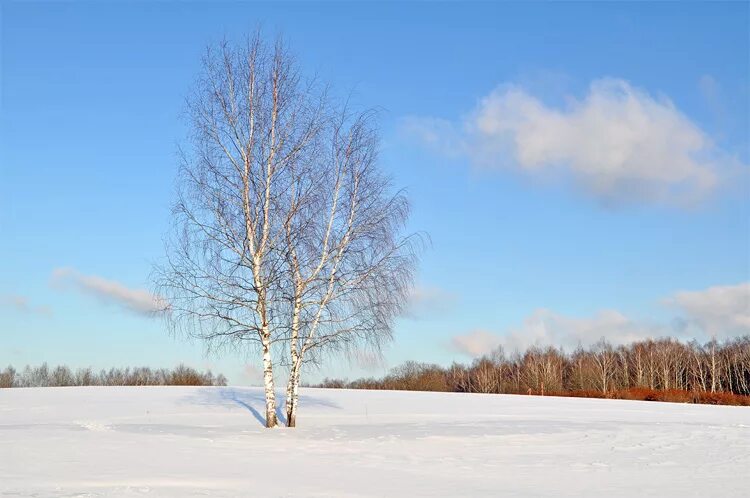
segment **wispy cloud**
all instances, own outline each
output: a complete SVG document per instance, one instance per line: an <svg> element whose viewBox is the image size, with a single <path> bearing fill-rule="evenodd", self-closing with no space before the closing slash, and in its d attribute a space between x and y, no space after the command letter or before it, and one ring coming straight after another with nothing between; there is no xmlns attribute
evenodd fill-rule
<svg viewBox="0 0 750 498"><path fill-rule="evenodd" d="M604 337L612 345L627 344L636 341L670 336L685 339L707 340L712 337L723 339L750 334L750 282L735 285L717 286L698 291L679 291L661 302L678 310L681 316L669 324L654 323L630 318L616 310L602 310L592 316L584 317L571 317L548 309L538 308L518 326L499 333L483 330L475 330L454 336L449 344L452 349L472 357L479 357L490 353L502 345L507 350L523 350L532 346L545 346L562 347L569 350L580 346L589 347Z"/></svg>
<svg viewBox="0 0 750 498"><path fill-rule="evenodd" d="M32 305L27 297L15 294L6 294L4 295L0 295L0 307L12 309L22 313L27 313L45 316L52 316L52 309L47 306Z"/></svg>
<svg viewBox="0 0 750 498"><path fill-rule="evenodd" d="M533 346L545 347L550 346L572 350L579 346L589 347L603 338L613 345L625 344L640 340L668 335L669 330L658 326L633 321L616 310L603 310L591 317L576 317L566 316L548 309L538 309L525 319L522 325L508 330L503 334L494 333L487 331L472 331L466 334L455 336L451 342L452 348L473 358L488 354L500 346L509 351L517 350L522 351Z"/></svg>
<svg viewBox="0 0 750 498"><path fill-rule="evenodd" d="M614 345L627 344L635 341L667 335L671 330L634 320L615 310L602 310L592 316L584 317L571 317L546 309L538 309L524 321L522 326L512 330L505 337L504 343L507 347L520 349L536 345L562 347L570 349L580 346L589 347L603 338Z"/></svg>
<svg viewBox="0 0 750 498"><path fill-rule="evenodd" d="M473 330L467 333L454 336L451 340L450 344L452 349L471 357L479 357L488 354L503 344L503 337L497 334L484 330Z"/></svg>
<svg viewBox="0 0 750 498"><path fill-rule="evenodd" d="M715 286L699 291L681 291L666 299L665 303L678 309L682 312L688 323L693 324L711 336L719 338L732 337L745 334L750 334L750 282L733 285Z"/></svg>
<svg viewBox="0 0 750 498"><path fill-rule="evenodd" d="M409 301L405 316L412 318L428 318L435 315L440 314L452 308L458 300L457 295L435 286L415 286L409 297Z"/></svg>
<svg viewBox="0 0 750 498"><path fill-rule="evenodd" d="M53 285L62 288L71 288L97 298L103 302L117 305L129 311L142 315L150 316L164 311L168 308L167 303L163 299L144 289L136 289L128 287L121 283L94 275L85 275L72 268L58 268L53 271L52 278Z"/></svg>
<svg viewBox="0 0 750 498"><path fill-rule="evenodd" d="M578 188L606 204L645 202L662 202L672 204L691 204L701 200L714 191L721 181L723 172L739 163L716 148L706 133L686 116L667 97L655 97L623 80L617 79L600 79L592 82L588 92L582 99L569 97L567 106L559 108L549 106L520 86L509 84L503 85L481 100L476 109L459 123L433 118L408 118L403 125L406 132L446 152L466 157L477 166L490 169L514 169L539 178L570 179Z"/></svg>

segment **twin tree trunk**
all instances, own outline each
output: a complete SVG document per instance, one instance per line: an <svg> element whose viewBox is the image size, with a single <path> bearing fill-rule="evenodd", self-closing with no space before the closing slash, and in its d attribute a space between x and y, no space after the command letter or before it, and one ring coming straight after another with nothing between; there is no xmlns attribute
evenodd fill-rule
<svg viewBox="0 0 750 498"><path fill-rule="evenodd" d="M304 79L281 41L270 47L257 35L236 46L226 41L206 51L202 72L187 102L187 114L193 132L181 152L174 230L167 242L168 259L156 269L159 292L169 304L168 320L173 333L201 339L209 345L262 355L266 424L270 428L278 425L273 366L290 364L286 398L287 425L295 427L302 362L319 360L326 350L353 352L363 343L373 348L390 339L395 318L404 308L413 280L416 261L411 236L401 237L409 212L408 200L400 193L392 193L390 179L377 169L378 134L370 112L354 113L328 96L325 85ZM284 354L286 362L274 355Z"/></svg>

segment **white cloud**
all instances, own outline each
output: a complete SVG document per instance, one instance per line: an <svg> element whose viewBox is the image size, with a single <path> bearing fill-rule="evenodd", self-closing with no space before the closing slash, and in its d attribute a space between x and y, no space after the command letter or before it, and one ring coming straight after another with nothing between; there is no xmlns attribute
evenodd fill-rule
<svg viewBox="0 0 750 498"><path fill-rule="evenodd" d="M503 337L503 343L506 349L517 349L522 350L531 346L551 346L572 349L580 346L589 347L603 338L613 345L627 344L635 341L658 337L664 334L665 330L655 326L637 322L627 317L617 310L603 310L590 317L569 317L547 309L537 309L524 322L522 326L511 330Z"/></svg>
<svg viewBox="0 0 750 498"><path fill-rule="evenodd" d="M503 337L485 330L474 330L465 334L454 336L451 340L451 344L452 348L462 353L472 357L479 357L491 352L503 343Z"/></svg>
<svg viewBox="0 0 750 498"><path fill-rule="evenodd" d="M46 316L52 316L52 310L47 306L33 306L27 297L14 294L7 294L5 295L0 295L0 306L12 309L24 313L36 314Z"/></svg>
<svg viewBox="0 0 750 498"><path fill-rule="evenodd" d="M682 291L677 293L665 300L666 304L678 308L685 316L689 323L695 324L707 334L722 339L746 334L750 334L750 282L735 285L715 286L699 291Z"/></svg>
<svg viewBox="0 0 750 498"><path fill-rule="evenodd" d="M590 317L571 317L543 308L535 310L519 327L512 328L501 334L480 329L456 336L451 339L451 348L472 357L478 357L490 353L501 345L508 351L518 350L522 351L532 346L545 346L561 347L570 350L580 346L589 347L603 338L615 346L643 340L669 336L684 339L706 340L712 337L723 339L750 334L750 282L735 285L715 286L699 291L679 291L661 302L680 310L689 327L678 327L632 319L616 310L603 310Z"/></svg>
<svg viewBox="0 0 750 498"><path fill-rule="evenodd" d="M64 287L72 287L77 290L94 296L105 302L115 304L135 313L145 315L152 315L167 310L167 303L161 298L144 289L136 289L130 288L118 282L93 275L85 275L71 268L58 268L53 271L52 280L54 285Z"/></svg>
<svg viewBox="0 0 750 498"><path fill-rule="evenodd" d="M537 177L570 179L579 188L605 203L623 203L643 201L689 204L702 199L716 188L726 163L737 161L722 161L723 154L715 148L709 137L666 98L656 98L620 79L601 79L593 81L584 99L569 98L566 106L559 108L549 106L519 86L503 85L481 100L477 108L458 127L447 121L433 118L413 118L405 120L404 129L426 143L469 158L476 165L491 169L512 168Z"/></svg>
<svg viewBox="0 0 750 498"><path fill-rule="evenodd" d="M506 351L518 350L522 351L532 346L547 347L545 346L562 347L570 351L578 346L589 347L603 338L613 345L627 344L635 341L659 337L665 334L665 330L656 326L635 322L616 310L604 310L591 317L578 318L566 316L547 309L538 309L525 319L520 327L512 328L502 335L481 330L454 337L451 342L454 349L473 357L478 357L489 353L502 345Z"/></svg>

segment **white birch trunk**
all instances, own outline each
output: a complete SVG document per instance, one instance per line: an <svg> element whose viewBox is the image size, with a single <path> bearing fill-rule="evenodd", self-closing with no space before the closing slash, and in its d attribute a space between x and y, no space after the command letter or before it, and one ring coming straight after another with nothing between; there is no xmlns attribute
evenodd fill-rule
<svg viewBox="0 0 750 498"><path fill-rule="evenodd" d="M272 368L272 359L270 349L270 345L267 334L263 341L263 352L264 386L266 405L266 428L273 428L278 425L276 413L276 408L273 373Z"/></svg>
<svg viewBox="0 0 750 498"><path fill-rule="evenodd" d="M296 427L296 418L299 395L299 386L301 362L297 361L297 363L291 367L287 390L286 410L287 420L287 427Z"/></svg>

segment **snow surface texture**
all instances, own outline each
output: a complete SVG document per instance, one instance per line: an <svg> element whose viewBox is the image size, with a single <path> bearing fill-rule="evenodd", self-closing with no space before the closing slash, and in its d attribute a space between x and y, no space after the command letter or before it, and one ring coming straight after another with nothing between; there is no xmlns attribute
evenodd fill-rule
<svg viewBox="0 0 750 498"><path fill-rule="evenodd" d="M77 387L0 390L0 496L175 496L313 496L656 496L747 496L750 492L750 408L626 401L523 396L303 389L297 429L266 430L261 426L262 390L255 388L171 387Z"/></svg>

